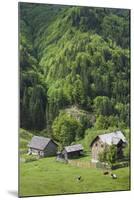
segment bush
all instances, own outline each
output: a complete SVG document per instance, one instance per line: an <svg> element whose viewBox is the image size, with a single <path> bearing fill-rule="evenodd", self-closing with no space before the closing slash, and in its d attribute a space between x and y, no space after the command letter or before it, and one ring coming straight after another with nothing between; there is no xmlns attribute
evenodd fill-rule
<svg viewBox="0 0 134 200"><path fill-rule="evenodd" d="M56 141L60 142L62 146L71 144L73 141L82 137L82 126L80 122L71 116L70 116L67 114L63 112L61 112L58 117L54 120L52 127L53 131L53 136Z"/></svg>
<svg viewBox="0 0 134 200"><path fill-rule="evenodd" d="M24 148L25 149L21 148L23 149L20 149L19 153L20 151L20 154L26 154L27 153L27 149Z"/></svg>
<svg viewBox="0 0 134 200"><path fill-rule="evenodd" d="M125 147L123 152L124 156L125 159L129 160L130 158L130 149L129 142L126 147Z"/></svg>
<svg viewBox="0 0 134 200"><path fill-rule="evenodd" d="M44 130L40 131L38 135L40 136L47 137L51 137L51 132L46 129L42 129Z"/></svg>
<svg viewBox="0 0 134 200"><path fill-rule="evenodd" d="M99 115L96 120L95 127L98 129L108 129L109 125L108 122L108 117L107 116Z"/></svg>
<svg viewBox="0 0 134 200"><path fill-rule="evenodd" d="M99 158L100 162L104 162L110 164L111 165L116 162L117 158L117 147L116 149L115 145L112 145L109 147L106 146L104 150L104 151L99 154Z"/></svg>
<svg viewBox="0 0 134 200"><path fill-rule="evenodd" d="M20 142L19 145L21 149L27 148L28 142L28 141L22 138L20 138Z"/></svg>
<svg viewBox="0 0 134 200"><path fill-rule="evenodd" d="M106 96L98 96L93 100L94 106L93 105L95 112L99 115L109 116L109 115L113 113L113 110L111 100Z"/></svg>
<svg viewBox="0 0 134 200"><path fill-rule="evenodd" d="M122 162L120 163L116 163L112 164L111 169L114 170L119 168L128 167L129 166L129 162Z"/></svg>
<svg viewBox="0 0 134 200"><path fill-rule="evenodd" d="M38 160L37 156L31 155L26 155L25 158L25 162L27 162L25 163L34 161Z"/></svg>
<svg viewBox="0 0 134 200"><path fill-rule="evenodd" d="M31 140L32 136L32 133L29 132L23 129L20 129L19 134L20 138L22 138L26 140Z"/></svg>
<svg viewBox="0 0 134 200"><path fill-rule="evenodd" d="M98 129L108 129L110 127L114 127L112 128L117 129L119 127L121 129L122 129L126 128L125 124L123 122L119 122L119 118L116 116L112 116L114 115L107 116L99 115L96 119L95 127Z"/></svg>

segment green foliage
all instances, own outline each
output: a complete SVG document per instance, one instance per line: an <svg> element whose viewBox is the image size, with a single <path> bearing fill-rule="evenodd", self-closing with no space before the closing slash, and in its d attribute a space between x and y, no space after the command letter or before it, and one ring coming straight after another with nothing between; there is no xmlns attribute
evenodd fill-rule
<svg viewBox="0 0 134 200"><path fill-rule="evenodd" d="M124 129L128 127L129 125L129 118L127 122L127 120L122 120L122 118L121 118L116 114L117 115L112 115L108 116L100 115L96 117L96 121L94 125L95 128L100 129L109 129L107 128L111 127L115 129Z"/></svg>
<svg viewBox="0 0 134 200"><path fill-rule="evenodd" d="M108 149L106 145L103 151L99 153L99 161L102 162L106 163L108 160Z"/></svg>
<svg viewBox="0 0 134 200"><path fill-rule="evenodd" d="M82 109L91 113L96 117L96 124L94 121L90 124L86 118L81 119L81 123L83 131L93 125L99 129L107 129L110 127L118 127L124 128L129 127L129 106L130 96L129 91L130 69L129 34L129 10L124 10L100 8L77 7L69 6L32 4L20 3L20 124L23 128L31 130L41 131L45 129L51 134L53 121L59 114L60 110L74 105Z"/></svg>
<svg viewBox="0 0 134 200"><path fill-rule="evenodd" d="M125 159L129 161L130 159L130 151L131 153L130 148L130 144L128 139L128 142L126 146L123 150L123 154Z"/></svg>
<svg viewBox="0 0 134 200"><path fill-rule="evenodd" d="M28 144L32 138L33 134L23 129L20 129L19 132L19 149L21 154L27 153L28 151Z"/></svg>
<svg viewBox="0 0 134 200"><path fill-rule="evenodd" d="M105 146L104 150L99 154L99 159L102 163L103 162L107 163L111 165L116 162L117 158L117 149L115 145L111 145L110 147Z"/></svg>
<svg viewBox="0 0 134 200"><path fill-rule="evenodd" d="M120 119L120 121L125 122L126 125L129 126L129 117L130 119L129 113L130 107L129 109L129 104L123 104L118 102L115 106L115 109Z"/></svg>
<svg viewBox="0 0 134 200"><path fill-rule="evenodd" d="M116 129L119 128L124 128L126 127L121 127L121 124L118 117L116 116L114 116L110 115L112 116L107 116L99 115L96 120L95 125L96 128L99 129L109 129L107 128L112 127Z"/></svg>
<svg viewBox="0 0 134 200"><path fill-rule="evenodd" d="M108 161L110 164L115 163L115 162L117 159L117 147L115 145L111 145L109 149L108 156Z"/></svg>
<svg viewBox="0 0 134 200"><path fill-rule="evenodd" d="M37 156L31 155L25 155L24 160L25 158L25 163L32 162L33 161L37 161L38 160Z"/></svg>
<svg viewBox="0 0 134 200"><path fill-rule="evenodd" d="M18 146L22 149L27 148L28 143L26 139L20 138L20 146Z"/></svg>
<svg viewBox="0 0 134 200"><path fill-rule="evenodd" d="M72 117L67 114L63 112L61 112L58 117L54 120L52 127L53 131L53 135L54 139L61 143L62 146L69 145L76 139L79 138L81 138L82 134L82 126L79 121L78 121Z"/></svg>
<svg viewBox="0 0 134 200"><path fill-rule="evenodd" d="M97 117L96 121L95 126L98 130L101 129L99 130L104 129L108 129L109 126L108 121L108 117L106 116L99 115L101 116Z"/></svg>
<svg viewBox="0 0 134 200"><path fill-rule="evenodd" d="M111 114L112 112L112 104L109 98L105 96L97 96L94 100L94 107L96 114L101 115L105 115L106 116Z"/></svg>
<svg viewBox="0 0 134 200"><path fill-rule="evenodd" d="M19 132L19 137L26 140L31 140L32 136L33 136L32 133L29 132L23 129L20 129Z"/></svg>
<svg viewBox="0 0 134 200"><path fill-rule="evenodd" d="M126 37L124 38L124 34L126 36L129 36L129 24L127 24L123 17L118 16L114 14L110 14L110 15L105 16L103 20L103 23L101 24L102 28L102 32L104 36L104 38L108 38L106 37L109 36L109 38L115 41L116 41L117 44L123 47L125 47L129 45L129 38L126 39ZM122 36L123 38L126 40L122 40Z"/></svg>
<svg viewBox="0 0 134 200"><path fill-rule="evenodd" d="M117 162L112 164L111 169L113 170L121 168L128 167L129 166L129 162L127 161L123 161L125 162Z"/></svg>

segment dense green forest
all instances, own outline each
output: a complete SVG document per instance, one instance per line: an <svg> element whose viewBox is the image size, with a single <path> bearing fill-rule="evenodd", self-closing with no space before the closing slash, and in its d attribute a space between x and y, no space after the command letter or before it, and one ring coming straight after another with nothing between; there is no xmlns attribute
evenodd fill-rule
<svg viewBox="0 0 134 200"><path fill-rule="evenodd" d="M20 3L20 95L20 127L43 135L50 136L64 145L83 138L87 129L94 128L97 130L113 128L118 129L129 128L130 88L130 45L129 41L130 37L129 20L129 10L104 8L97 8L70 6L51 5Z"/></svg>

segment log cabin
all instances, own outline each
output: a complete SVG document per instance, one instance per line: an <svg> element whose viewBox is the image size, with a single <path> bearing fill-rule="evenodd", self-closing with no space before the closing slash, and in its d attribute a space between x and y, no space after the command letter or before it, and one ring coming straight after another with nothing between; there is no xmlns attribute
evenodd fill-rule
<svg viewBox="0 0 134 200"><path fill-rule="evenodd" d="M77 144L73 145L64 147L64 151L63 149L62 153L64 156L65 160L67 160L73 158L78 157L82 155L83 155L83 146L80 144Z"/></svg>
<svg viewBox="0 0 134 200"><path fill-rule="evenodd" d="M109 133L96 136L93 141L92 141L90 145L92 158L91 161L94 162L98 162L99 160L99 154L104 151L105 148L111 146L111 145L115 145L117 148L117 154L118 158L121 158L123 155L123 148L126 146L127 142L125 137L121 131L115 131L117 132L113 132Z"/></svg>
<svg viewBox="0 0 134 200"><path fill-rule="evenodd" d="M29 154L38 155L40 157L52 156L56 155L58 146L51 138L48 138L40 136L33 136L32 140L31 141L28 145L29 149Z"/></svg>

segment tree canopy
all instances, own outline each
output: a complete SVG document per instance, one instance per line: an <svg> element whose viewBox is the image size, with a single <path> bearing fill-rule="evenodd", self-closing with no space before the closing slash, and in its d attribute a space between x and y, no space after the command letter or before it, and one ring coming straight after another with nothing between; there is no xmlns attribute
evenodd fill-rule
<svg viewBox="0 0 134 200"><path fill-rule="evenodd" d="M84 126L89 129L90 125L99 129L102 128L106 129L110 127L129 127L130 79L130 48L129 39L130 34L129 29L129 11L122 9L96 8L72 6L48 5L25 3L20 3L20 127L30 130L36 130L40 131L45 129L53 132L53 136L63 144L68 144L81 135ZM65 113L61 115L61 111L73 106L78 108L87 112L93 117L92 123L88 123L88 118L83 118L80 122L73 117Z"/></svg>

